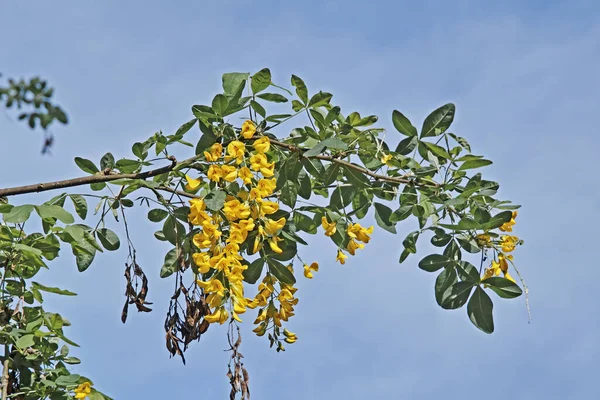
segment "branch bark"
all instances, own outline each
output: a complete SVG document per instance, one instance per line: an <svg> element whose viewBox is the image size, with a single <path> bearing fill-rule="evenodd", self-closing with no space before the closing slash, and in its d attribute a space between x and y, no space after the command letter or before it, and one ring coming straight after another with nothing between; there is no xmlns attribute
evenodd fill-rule
<svg viewBox="0 0 600 400"><path fill-rule="evenodd" d="M93 175L71 179L37 184L16 187L3 189L0 189L0 197L2 197L46 191L95 183L107 182L122 179L145 179L166 173L172 170L177 166L177 162L175 158L171 157L171 165L148 171L132 174L124 174L112 173L109 171L97 173Z"/></svg>

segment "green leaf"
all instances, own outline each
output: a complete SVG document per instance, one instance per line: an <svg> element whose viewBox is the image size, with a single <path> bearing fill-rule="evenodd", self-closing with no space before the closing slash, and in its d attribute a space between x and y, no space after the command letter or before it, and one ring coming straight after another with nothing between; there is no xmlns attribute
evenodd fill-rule
<svg viewBox="0 0 600 400"><path fill-rule="evenodd" d="M288 101L288 99L284 96L280 94L274 93L262 93L258 95L257 96L257 97L267 101L279 103L284 103Z"/></svg>
<svg viewBox="0 0 600 400"><path fill-rule="evenodd" d="M473 284L470 282L462 281L452 284L443 294L441 300L441 307L445 309L456 309L462 307L467 301L473 288Z"/></svg>
<svg viewBox="0 0 600 400"><path fill-rule="evenodd" d="M152 222L159 222L166 218L169 214L168 212L162 209L153 209L148 212L147 218Z"/></svg>
<svg viewBox="0 0 600 400"><path fill-rule="evenodd" d="M308 200L311 196L312 190L312 186L310 178L310 176L303 170L302 169L298 175L299 185L298 190L298 194L303 198Z"/></svg>
<svg viewBox="0 0 600 400"><path fill-rule="evenodd" d="M445 132L449 127L454 119L455 109L454 104L449 103L435 110L425 119L421 132L421 137L426 137L437 136Z"/></svg>
<svg viewBox="0 0 600 400"><path fill-rule="evenodd" d="M143 160L147 157L148 153L147 148L143 143L137 142L132 146L132 153L140 159Z"/></svg>
<svg viewBox="0 0 600 400"><path fill-rule="evenodd" d="M330 103L330 101L333 96L332 94L320 91L320 92L311 97L309 104L307 106L315 108L320 106L324 106Z"/></svg>
<svg viewBox="0 0 600 400"><path fill-rule="evenodd" d="M294 208L297 200L298 190L298 185L291 180L287 180L284 184L281 190L281 194L280 198L283 203L291 208Z"/></svg>
<svg viewBox="0 0 600 400"><path fill-rule="evenodd" d="M199 124L200 128L203 133L198 142L195 151L196 155L202 154L202 152L214 144L217 140L217 136L213 132L211 128L210 128L201 121L203 120L199 120Z"/></svg>
<svg viewBox="0 0 600 400"><path fill-rule="evenodd" d="M51 219L57 219L66 224L72 224L74 221L74 217L68 212L59 206L53 205L40 205L34 207L41 218L46 220Z"/></svg>
<svg viewBox="0 0 600 400"><path fill-rule="evenodd" d="M479 168L485 166L492 164L493 162L489 160L483 159L479 159L475 160L472 160L466 161L457 169L459 170L463 170Z"/></svg>
<svg viewBox="0 0 600 400"><path fill-rule="evenodd" d="M234 95L241 85L244 84L250 75L249 73L237 73L226 73L222 75L222 84L224 91L226 95L230 96Z"/></svg>
<svg viewBox="0 0 600 400"><path fill-rule="evenodd" d="M421 232L417 231L412 231L414 232L409 233L403 241L403 245L408 252L412 253L416 253L417 251L416 247L416 243Z"/></svg>
<svg viewBox="0 0 600 400"><path fill-rule="evenodd" d="M418 266L423 270L429 272L434 272L454 262L453 260L446 256L437 254L432 254L425 257L419 262Z"/></svg>
<svg viewBox="0 0 600 400"><path fill-rule="evenodd" d="M322 178L325 185L329 185L333 183L338 177L339 169L340 169L339 164L335 163L330 163L332 164L329 164L321 178Z"/></svg>
<svg viewBox="0 0 600 400"><path fill-rule="evenodd" d="M417 136L411 136L413 137L408 137L399 142L399 143L396 148L395 152L401 155L407 155L413 151L416 147L419 142L419 140Z"/></svg>
<svg viewBox="0 0 600 400"><path fill-rule="evenodd" d="M264 68L255 74L251 78L251 88L253 93L256 94L269 87L271 83L271 73L268 68Z"/></svg>
<svg viewBox="0 0 600 400"><path fill-rule="evenodd" d="M116 163L115 167L120 171L125 174L130 173L135 173L141 168L142 164L141 162L137 160L132 160L123 158L119 160Z"/></svg>
<svg viewBox="0 0 600 400"><path fill-rule="evenodd" d="M294 112L298 112L306 107L299 101L294 99L293 101L292 99L292 108Z"/></svg>
<svg viewBox="0 0 600 400"><path fill-rule="evenodd" d="M178 267L178 253L177 248L172 248L165 256L164 261L159 274L161 278L165 278L171 275L177 271Z"/></svg>
<svg viewBox="0 0 600 400"><path fill-rule="evenodd" d="M456 238L461 248L462 248L469 253L474 254L481 252L481 250L474 239L469 239L458 237Z"/></svg>
<svg viewBox="0 0 600 400"><path fill-rule="evenodd" d="M352 186L337 186L333 191L331 195L329 207L333 210L339 210L351 204L353 199L355 196L357 191L356 187Z"/></svg>
<svg viewBox="0 0 600 400"><path fill-rule="evenodd" d="M294 275L281 263L273 259L269 258L268 257L267 261L270 267L269 269L272 274L281 282L285 284L292 285L296 282Z"/></svg>
<svg viewBox="0 0 600 400"><path fill-rule="evenodd" d="M491 217L490 213L486 210L480 207L477 207L474 212L474 218L478 223L483 224L484 224L490 221Z"/></svg>
<svg viewBox="0 0 600 400"><path fill-rule="evenodd" d="M59 386L63 386L63 387L76 385L78 384L81 377L80 375L76 374L72 374L70 375L62 375L58 377L55 381L55 383Z"/></svg>
<svg viewBox="0 0 600 400"><path fill-rule="evenodd" d="M394 110L392 114L392 119L394 126L398 132L409 137L417 135L417 130L411 123L408 118L404 116L400 111Z"/></svg>
<svg viewBox="0 0 600 400"><path fill-rule="evenodd" d="M264 258L260 257L249 264L247 269L243 271L244 281L250 284L255 284L262 274L262 272L264 265Z"/></svg>
<svg viewBox="0 0 600 400"><path fill-rule="evenodd" d="M101 158L100 163L100 168L101 170L114 168L115 164L115 160L113 155L109 152L110 153L107 153Z"/></svg>
<svg viewBox="0 0 600 400"><path fill-rule="evenodd" d="M455 263L457 269L458 275L462 281L466 281L470 282L475 285L478 285L480 281L479 273L477 269L474 265L467 261L460 260Z"/></svg>
<svg viewBox="0 0 600 400"><path fill-rule="evenodd" d="M73 195L69 195L74 206L76 212L81 219L85 219L87 215L88 207L86 199L83 196L75 194Z"/></svg>
<svg viewBox="0 0 600 400"><path fill-rule="evenodd" d="M461 253L460 248L458 245L455 240L451 240L444 250L443 255L447 256L456 261L457 261L461 260Z"/></svg>
<svg viewBox="0 0 600 400"><path fill-rule="evenodd" d="M225 192L219 189L216 189L205 196L204 200L207 208L212 211L218 211L222 209L224 205L226 196Z"/></svg>
<svg viewBox="0 0 600 400"><path fill-rule="evenodd" d="M250 103L251 107L262 117L265 118L266 116L266 111L262 105L257 102L253 100L251 100Z"/></svg>
<svg viewBox="0 0 600 400"><path fill-rule="evenodd" d="M345 165L342 167L344 176L346 177L351 184L358 188L365 187L371 184L370 183L369 179L362 173Z"/></svg>
<svg viewBox="0 0 600 400"><path fill-rule="evenodd" d="M221 94L218 94L213 98L212 103L212 108L215 113L220 116L223 116L229 105L229 101L225 95Z"/></svg>
<svg viewBox="0 0 600 400"><path fill-rule="evenodd" d="M78 157L75 157L74 162L75 160L76 165L85 172L92 174L99 172L98 168L95 166L93 162L87 159L82 158Z"/></svg>
<svg viewBox="0 0 600 400"><path fill-rule="evenodd" d="M28 335L21 336L15 343L17 347L21 349L25 349L29 347L33 347L35 344L34 335L32 334L26 334Z"/></svg>
<svg viewBox="0 0 600 400"><path fill-rule="evenodd" d="M185 227L178 221L173 216L169 216L165 221L163 228L163 232L164 236L171 244L175 245L182 240L185 235Z"/></svg>
<svg viewBox="0 0 600 400"><path fill-rule="evenodd" d="M436 279L435 286L435 296L437 304L441 306L442 305L443 295L453 284L457 283L457 275L455 269L452 267L448 267L441 272Z"/></svg>
<svg viewBox="0 0 600 400"><path fill-rule="evenodd" d="M26 204L27 205L22 205L13 207L9 212L4 214L4 221L7 223L22 223L28 220L32 211L35 206Z"/></svg>
<svg viewBox="0 0 600 400"><path fill-rule="evenodd" d="M67 290L61 289L55 287L51 287L45 286L36 282L32 282L32 287L33 287L39 290L51 293L62 295L72 296L76 296L77 294L73 292Z"/></svg>
<svg viewBox="0 0 600 400"><path fill-rule="evenodd" d="M195 118L181 125L178 129L175 134L176 137L182 137L194 126L198 119L196 118Z"/></svg>
<svg viewBox="0 0 600 400"><path fill-rule="evenodd" d="M395 223L391 222L390 218L392 214L392 210L388 207L380 203L374 202L375 212L375 218L378 225L387 231L395 234L396 232Z"/></svg>
<svg viewBox="0 0 600 400"><path fill-rule="evenodd" d="M493 304L490 298L484 290L479 287L477 287L467 306L467 313L472 323L478 328L484 332L490 334L494 332L493 311Z"/></svg>
<svg viewBox="0 0 600 400"><path fill-rule="evenodd" d="M484 284L489 286L496 294L502 298L507 298L507 299L519 297L523 293L521 288L517 284L506 278L502 277L491 277L481 282Z"/></svg>
<svg viewBox="0 0 600 400"><path fill-rule="evenodd" d="M445 159L451 159L451 158L447 151L442 147L433 143L425 142L420 142L424 144L423 145L435 155L439 157L441 157Z"/></svg>
<svg viewBox="0 0 600 400"><path fill-rule="evenodd" d="M495 215L486 223L481 225L481 229L485 230L489 230L497 228L501 226L505 223L510 221L512 217L512 211L504 211Z"/></svg>
<svg viewBox="0 0 600 400"><path fill-rule="evenodd" d="M390 217L390 222L392 223L396 223L404 220L409 217L412 213L413 205L404 205L400 207L395 211L393 213Z"/></svg>
<svg viewBox="0 0 600 400"><path fill-rule="evenodd" d="M106 250L113 251L117 250L120 246L120 241L118 237L114 232L107 228L99 228L96 233L98 239Z"/></svg>
<svg viewBox="0 0 600 400"><path fill-rule="evenodd" d="M296 89L296 94L305 105L308 103L308 91L306 86L303 80L295 75L292 75L291 79L291 83Z"/></svg>

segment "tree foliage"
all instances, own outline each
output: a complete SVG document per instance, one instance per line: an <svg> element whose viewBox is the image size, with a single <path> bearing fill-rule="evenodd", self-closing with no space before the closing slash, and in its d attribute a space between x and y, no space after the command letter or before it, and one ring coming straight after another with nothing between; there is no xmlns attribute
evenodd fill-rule
<svg viewBox="0 0 600 400"><path fill-rule="evenodd" d="M523 242L512 234L518 206L495 198L499 184L485 179L477 170L493 162L472 152L467 140L449 131L455 115L455 105L445 104L428 115L419 131L401 111L392 112L393 125L403 139L393 148L386 143L383 129L376 127L378 116L342 112L330 93L309 91L303 80L293 74L290 91L272 82L271 72L266 68L256 73L224 73L222 93L216 95L210 105L193 105L193 118L170 135L159 131L143 142L133 143L131 154L119 158L108 152L100 160L74 159L86 177L0 190L6 201L0 207L3 218L0 233L2 324L0 339L7 349L3 360L13 372L9 389L23 392L23 398L69 399L77 388L80 398L109 398L92 388L90 379L69 373L65 364L80 362L67 354L72 343L62 332L69 321L42 308L42 292L75 295L68 290L47 287L34 281L36 273L59 255L60 248L69 247L79 271L85 271L101 252L127 248L125 276L126 298L121 321L126 322L130 306L149 313L147 272L136 262L136 250L129 234L126 215L131 207L148 207L148 219L158 227L153 237L172 246L165 255L159 276L177 282L165 322L167 350L185 361L184 351L212 326L226 324L231 353L229 372L232 394L249 398L248 373L241 363L239 323L254 323L253 331L278 352L302 338L286 328L298 301L296 279L318 277L319 262L307 247L306 235L323 235L331 241L330 259L343 264L370 242L374 227L360 222L371 214L379 228L400 236L398 255L401 264L427 240L440 251L422 257L417 266L427 272L437 272L433 295L443 309L456 309L464 306L472 323L484 333L494 332L492 293L503 299L519 297L523 291L511 275L512 251ZM8 203L15 195L89 185L91 192L63 193L39 205ZM419 228L407 233L398 228L400 221L415 217ZM108 227L110 219L125 226L125 243ZM28 228L33 215L41 221L42 232L31 232ZM92 211L87 201L100 199ZM284 109L292 110L274 114L267 109ZM91 219L98 219L95 225L84 224Z"/></svg>

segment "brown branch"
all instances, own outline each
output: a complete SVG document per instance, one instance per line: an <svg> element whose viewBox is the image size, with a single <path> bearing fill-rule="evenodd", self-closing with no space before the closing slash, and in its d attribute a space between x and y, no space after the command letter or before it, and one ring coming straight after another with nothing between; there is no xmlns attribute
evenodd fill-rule
<svg viewBox="0 0 600 400"><path fill-rule="evenodd" d="M107 182L122 179L145 179L166 173L172 170L177 166L177 162L174 157L170 157L171 165L139 173L127 174L112 173L111 171L102 171L93 175L65 180L29 185L3 189L0 189L0 197L3 197L58 189L96 183Z"/></svg>
<svg viewBox="0 0 600 400"><path fill-rule="evenodd" d="M345 166L371 177L379 181L383 181L401 184L411 184L416 183L414 180L410 179L408 175L398 177L394 177L378 174L358 165L352 163L332 156L324 155L314 155L316 156L304 157L307 158L312 158L329 161L335 163ZM292 145L274 140L270 138L270 142L275 145L296 152L301 156L304 151L309 150Z"/></svg>
<svg viewBox="0 0 600 400"><path fill-rule="evenodd" d="M5 359L3 364L2 381L2 395L1 399L6 400L8 396L9 373L9 358L8 345L5 345Z"/></svg>

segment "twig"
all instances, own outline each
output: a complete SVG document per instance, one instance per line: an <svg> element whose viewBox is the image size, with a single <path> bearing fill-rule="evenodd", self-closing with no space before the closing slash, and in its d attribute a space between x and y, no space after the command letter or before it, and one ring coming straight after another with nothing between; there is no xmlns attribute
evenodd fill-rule
<svg viewBox="0 0 600 400"><path fill-rule="evenodd" d="M3 364L2 383L2 395L1 399L6 400L8 396L8 392L9 370L9 358L8 345L5 345L5 359Z"/></svg>

